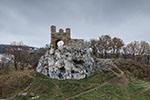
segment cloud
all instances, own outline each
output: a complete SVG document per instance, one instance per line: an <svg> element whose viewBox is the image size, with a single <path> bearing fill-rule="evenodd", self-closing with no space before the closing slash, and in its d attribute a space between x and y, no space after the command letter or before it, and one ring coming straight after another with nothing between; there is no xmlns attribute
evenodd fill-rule
<svg viewBox="0 0 150 100"><path fill-rule="evenodd" d="M149 7L150 1L148 0L60 0L42 0L44 1L38 0L0 0L0 43L9 43L13 40L14 41L23 41L27 44L39 47L49 43L50 35L49 27L54 24L58 28L63 28L70 27L72 31L72 38L82 38L86 39L97 38L102 35L105 34L122 38L126 43L130 42L134 40L145 40L150 42L149 36L150 16L149 9L150 11L150 5Z"/></svg>

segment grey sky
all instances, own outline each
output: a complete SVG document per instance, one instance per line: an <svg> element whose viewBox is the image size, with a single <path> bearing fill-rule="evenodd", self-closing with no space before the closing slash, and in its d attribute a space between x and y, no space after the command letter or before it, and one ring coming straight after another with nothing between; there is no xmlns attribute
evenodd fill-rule
<svg viewBox="0 0 150 100"><path fill-rule="evenodd" d="M107 34L113 37L115 36L121 38L127 43L128 43L134 40L145 40L150 42L150 0L0 0L0 43L10 43L14 41L23 41L25 44L39 47L49 43L50 39L50 25L56 25L57 29L62 28L70 27L72 31L72 38L82 38L87 40L92 38L98 39L98 37L102 35Z"/></svg>

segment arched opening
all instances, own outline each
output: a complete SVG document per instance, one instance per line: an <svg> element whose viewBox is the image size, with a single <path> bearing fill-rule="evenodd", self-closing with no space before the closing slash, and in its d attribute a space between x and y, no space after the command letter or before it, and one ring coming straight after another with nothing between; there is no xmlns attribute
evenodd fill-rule
<svg viewBox="0 0 150 100"><path fill-rule="evenodd" d="M63 46L64 45L64 41L60 40L57 40L56 43L56 48L59 48Z"/></svg>

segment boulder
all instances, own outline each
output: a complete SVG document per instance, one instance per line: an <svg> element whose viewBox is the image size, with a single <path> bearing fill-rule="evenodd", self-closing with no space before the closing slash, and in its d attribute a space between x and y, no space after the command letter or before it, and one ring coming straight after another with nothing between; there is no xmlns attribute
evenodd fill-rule
<svg viewBox="0 0 150 100"><path fill-rule="evenodd" d="M93 58L91 57L90 52L88 49L77 49L66 46L64 46L55 50L52 48L45 53L40 59L37 67L36 70L38 72L48 76L52 78L61 79L82 79L94 73L95 71L95 63Z"/></svg>
<svg viewBox="0 0 150 100"><path fill-rule="evenodd" d="M27 95L30 97L35 97L35 94L32 92Z"/></svg>
<svg viewBox="0 0 150 100"><path fill-rule="evenodd" d="M27 95L26 91L25 93L18 93L17 97L18 95L18 97L23 96L27 96Z"/></svg>

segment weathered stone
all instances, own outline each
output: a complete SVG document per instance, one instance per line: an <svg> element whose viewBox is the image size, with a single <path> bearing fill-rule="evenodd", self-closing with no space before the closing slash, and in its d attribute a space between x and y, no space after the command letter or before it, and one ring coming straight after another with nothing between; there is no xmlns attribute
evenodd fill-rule
<svg viewBox="0 0 150 100"><path fill-rule="evenodd" d="M35 95L32 91L30 94L29 92L29 97L34 97Z"/></svg>
<svg viewBox="0 0 150 100"><path fill-rule="evenodd" d="M55 67L60 68L62 68L64 64L63 65L63 60L59 60L55 62Z"/></svg>
<svg viewBox="0 0 150 100"><path fill-rule="evenodd" d="M30 98L33 99L31 100L37 99L40 97L38 96Z"/></svg>
<svg viewBox="0 0 150 100"><path fill-rule="evenodd" d="M94 61L92 57L91 58L89 51L85 49L77 49L66 46L61 47L63 48L59 48L55 50L53 55L49 55L49 53L45 53L45 55L40 58L39 63L36 69L36 71L41 73L45 75L49 75L51 78L62 79L81 79L94 73ZM47 51L48 52L52 51L51 50Z"/></svg>
<svg viewBox="0 0 150 100"><path fill-rule="evenodd" d="M18 93L17 97L18 95L18 97L23 96L27 96L27 95L26 91L25 93Z"/></svg>
<svg viewBox="0 0 150 100"><path fill-rule="evenodd" d="M54 48L51 48L49 52L50 52L51 55L54 54Z"/></svg>
<svg viewBox="0 0 150 100"><path fill-rule="evenodd" d="M82 39L71 39L71 32L70 28L66 28L66 32L63 31L63 29L59 29L59 32L56 32L56 26L51 26L51 46L52 48L57 49L58 48L57 44L59 41L63 41L65 46L66 45L67 45L74 48L83 48L84 40ZM52 49L50 52L50 54L53 54L54 53Z"/></svg>

